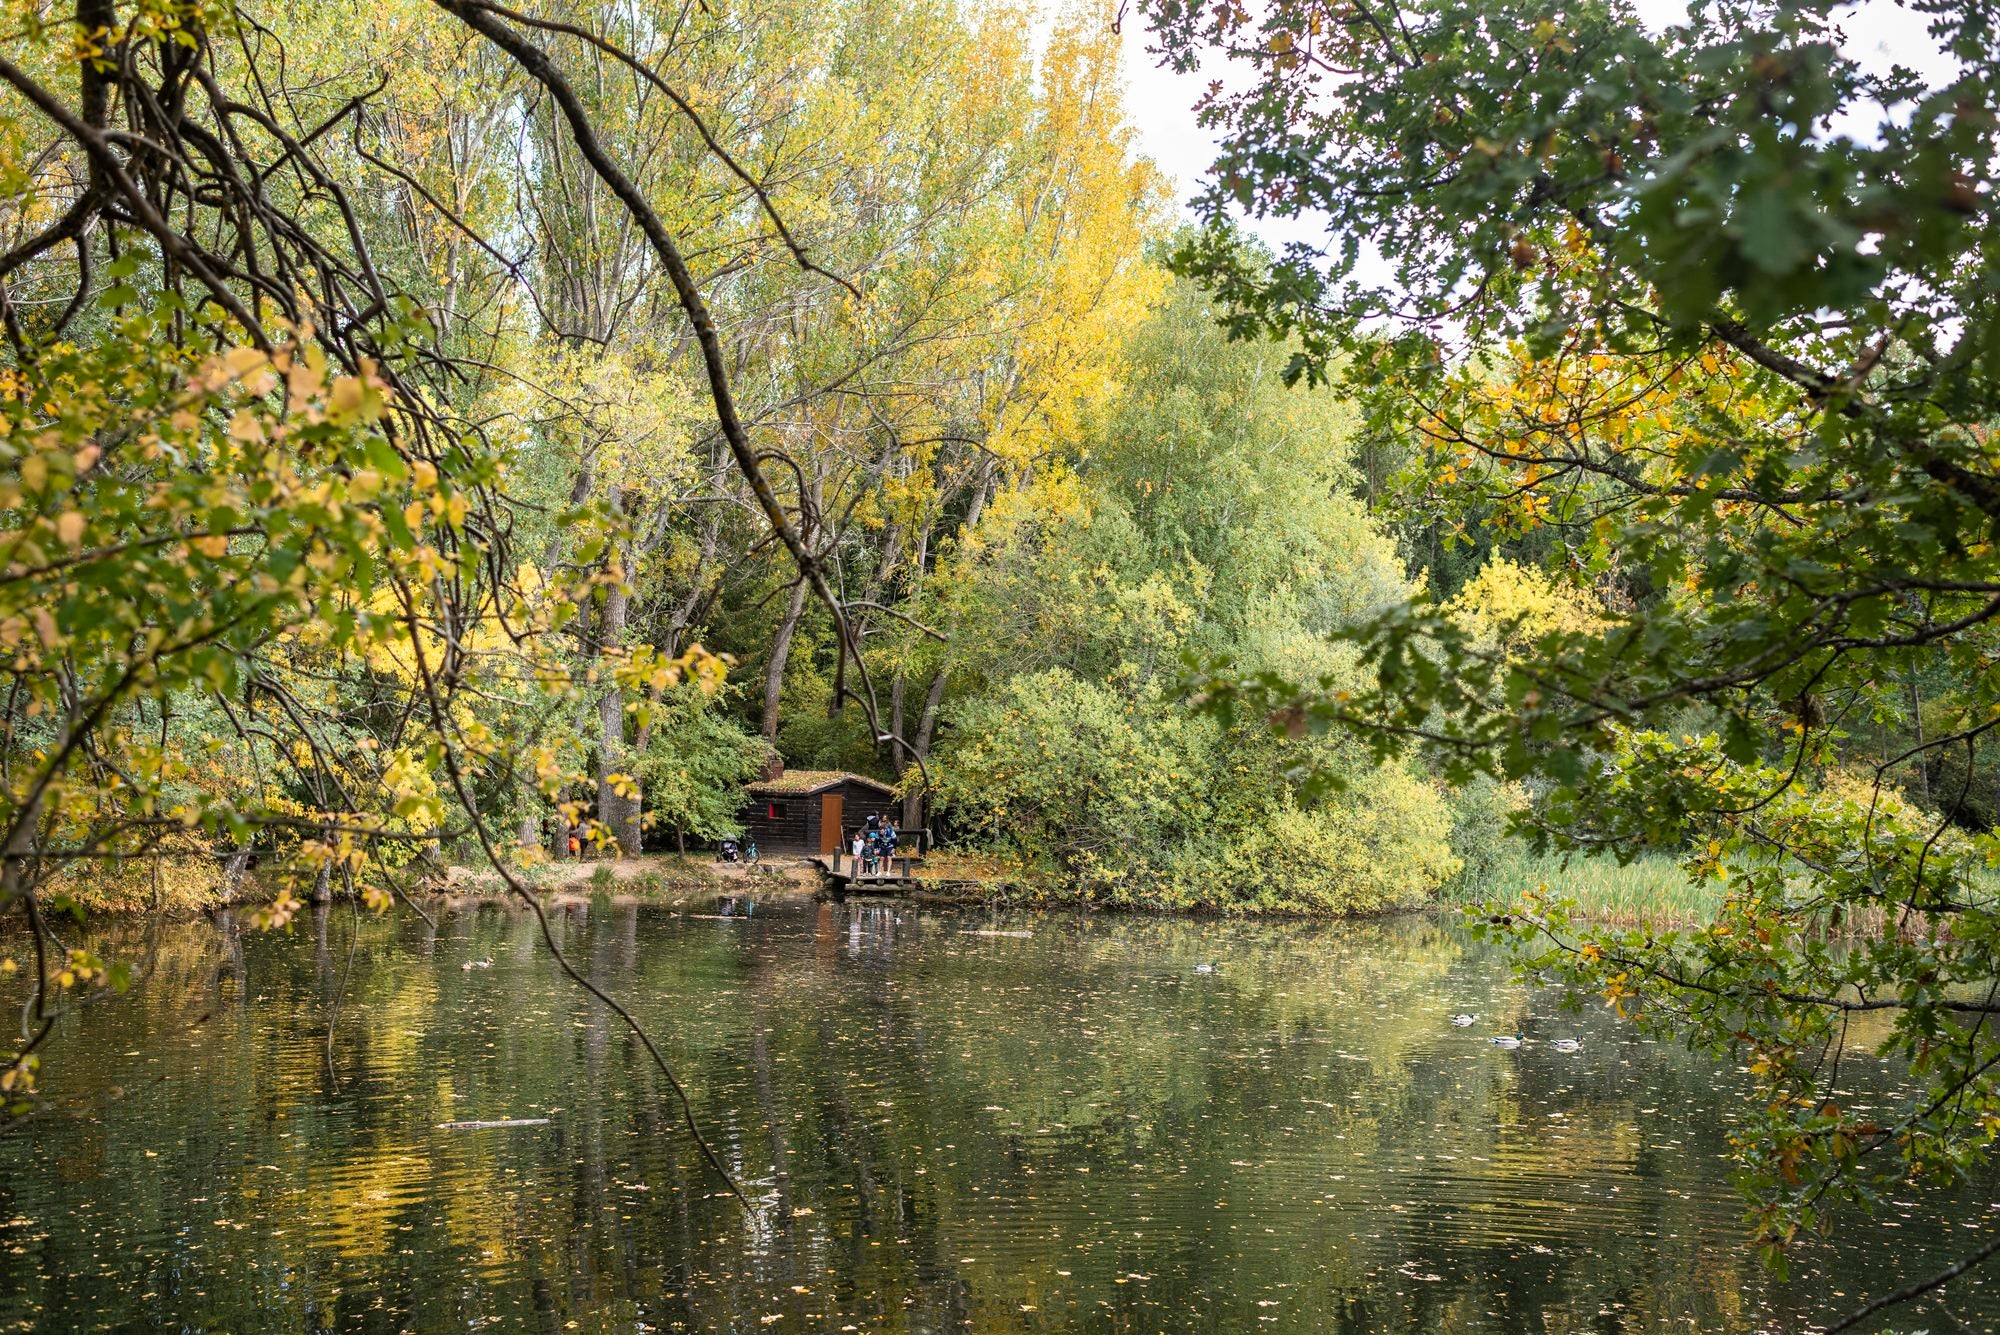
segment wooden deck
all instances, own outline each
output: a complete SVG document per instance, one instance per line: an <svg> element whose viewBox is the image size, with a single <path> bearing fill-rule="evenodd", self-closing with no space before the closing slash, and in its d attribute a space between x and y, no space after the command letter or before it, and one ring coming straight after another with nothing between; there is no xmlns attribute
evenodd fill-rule
<svg viewBox="0 0 2000 1335"><path fill-rule="evenodd" d="M878 860L878 869L872 873L863 870L864 861L850 853L829 853L810 858L836 893L891 893L916 887L919 882L912 869L915 858L906 854Z"/></svg>

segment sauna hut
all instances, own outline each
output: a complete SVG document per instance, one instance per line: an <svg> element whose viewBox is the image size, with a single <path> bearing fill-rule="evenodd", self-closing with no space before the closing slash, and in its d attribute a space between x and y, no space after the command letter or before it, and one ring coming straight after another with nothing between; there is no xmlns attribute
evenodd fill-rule
<svg viewBox="0 0 2000 1335"><path fill-rule="evenodd" d="M762 854L828 854L844 848L843 838L864 827L870 814L887 821L901 819L901 803L888 783L844 771L787 770L776 766L774 774L745 786L746 803L739 816L747 835L755 839Z"/></svg>

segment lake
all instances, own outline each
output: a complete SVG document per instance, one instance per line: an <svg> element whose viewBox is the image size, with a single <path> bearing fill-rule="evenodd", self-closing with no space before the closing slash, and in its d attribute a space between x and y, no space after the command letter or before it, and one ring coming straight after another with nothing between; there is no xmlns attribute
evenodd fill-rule
<svg viewBox="0 0 2000 1335"><path fill-rule="evenodd" d="M1510 979L1503 958L1450 923L1418 917L1350 925L924 911L911 905L706 902L674 909L600 899L557 912L557 934L579 970L633 1005L687 1084L705 1131L756 1203L747 1215L703 1164L637 1043L553 966L529 916L492 907L375 919L337 906L265 936L203 921L102 926L84 939L105 953L153 963L142 989L68 1017L48 1057L48 1110L0 1145L0 1329L213 1331L1336 1332L1796 1331L1972 1249L2000 1223L2000 1191L1963 1192L1946 1213L1898 1207L1848 1237L1802 1250L1789 1283L1772 1281L1747 1246L1723 1141L1743 1087L1737 1073ZM2000 1274L1971 1275L1896 1327L1990 1331L2000 1324ZM534 1118L546 1125L444 1130L442 1123Z"/></svg>

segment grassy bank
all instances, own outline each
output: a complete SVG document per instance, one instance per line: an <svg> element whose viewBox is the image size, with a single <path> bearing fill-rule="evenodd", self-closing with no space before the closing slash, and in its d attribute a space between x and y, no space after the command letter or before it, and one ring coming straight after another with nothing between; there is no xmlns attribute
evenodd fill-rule
<svg viewBox="0 0 2000 1335"><path fill-rule="evenodd" d="M1692 883L1674 859L1652 855L1624 867L1609 859L1539 857L1511 847L1499 861L1447 881L1434 899L1416 898L1378 907L1375 912L1439 906L1455 908L1513 899L1544 885L1550 895L1573 898L1590 918L1603 923L1683 925L1709 919L1725 892L1721 882ZM812 893L819 887L816 873L785 858L754 868L716 863L706 855L653 855L612 861L556 862L518 870L516 875L537 895L562 897L605 893L664 901L704 894ZM919 865L920 897L933 902L1014 904L1039 907L1080 907L1201 916L1335 917L1344 915L1269 903L1187 902L1141 894L1095 895L1051 882L989 855L948 851L930 855ZM151 868L117 869L127 874L82 878L62 888L88 910L100 912L195 912L267 901L276 889L253 871L226 885L213 859L168 860L156 878ZM489 870L453 865L443 875L419 881L419 893L458 899L504 898L509 894L500 877Z"/></svg>
<svg viewBox="0 0 2000 1335"><path fill-rule="evenodd" d="M938 883L925 898L953 903L1000 903L1043 908L1081 907L1192 916L1353 917L1412 910L1470 908L1498 900L1511 902L1540 888L1552 897L1574 899L1585 916L1601 924L1683 926L1710 921L1727 891L1723 881L1692 882L1678 861L1665 855L1647 855L1621 867L1614 859L1537 855L1509 843L1498 858L1451 878L1432 897L1415 896L1358 913L1337 913L1255 902L1188 902L1138 895L1093 895L989 855L945 853L926 858L920 876Z"/></svg>

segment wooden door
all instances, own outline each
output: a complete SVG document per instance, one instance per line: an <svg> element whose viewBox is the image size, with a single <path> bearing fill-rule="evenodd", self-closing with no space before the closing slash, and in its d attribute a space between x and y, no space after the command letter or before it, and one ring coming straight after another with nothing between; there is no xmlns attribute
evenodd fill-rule
<svg viewBox="0 0 2000 1335"><path fill-rule="evenodd" d="M828 794L823 796L821 801L819 850L821 854L838 853L841 849L843 798L838 794Z"/></svg>

